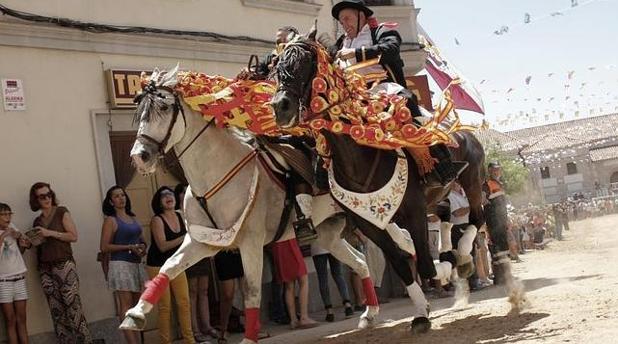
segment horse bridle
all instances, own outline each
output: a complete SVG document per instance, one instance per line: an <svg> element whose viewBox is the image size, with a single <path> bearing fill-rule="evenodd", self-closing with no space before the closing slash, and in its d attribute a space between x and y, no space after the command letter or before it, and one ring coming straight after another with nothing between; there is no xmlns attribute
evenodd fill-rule
<svg viewBox="0 0 618 344"><path fill-rule="evenodd" d="M144 87L144 93L153 95L162 98L166 97L157 90L163 90L168 92L174 96L173 110L172 119L168 127L165 137L160 142L147 134L137 134L137 140L142 139L150 142L156 145L158 151L161 155L165 155L165 149L171 137L173 129L178 119L178 114L182 115L184 125L186 130L186 117L178 93L170 87L164 86L156 86L152 80L150 83ZM178 161L192 145L210 126L214 122L214 118L207 123L181 152L177 156ZM138 103L143 95L138 95L135 99Z"/></svg>

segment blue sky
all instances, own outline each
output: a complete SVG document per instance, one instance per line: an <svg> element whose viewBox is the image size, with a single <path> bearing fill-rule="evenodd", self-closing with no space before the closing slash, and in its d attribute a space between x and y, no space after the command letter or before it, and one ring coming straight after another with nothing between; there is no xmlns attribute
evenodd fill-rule
<svg viewBox="0 0 618 344"><path fill-rule="evenodd" d="M448 60L457 67L464 76L473 82L482 94L486 111L486 117L492 128L503 131L614 112L618 112L618 0L579 0L579 6L571 8L571 0L415 0L415 6L422 9L418 21L426 30ZM509 32L500 36L492 33L503 26L509 26ZM464 115L467 121L477 121L483 117ZM525 13L531 14L531 23L524 24ZM529 87L525 82L527 75L532 77ZM570 81L567 76L570 71L575 71ZM562 15L550 16L555 12L561 11ZM455 38L459 41L460 45L455 44ZM507 94L509 88L515 89Z"/></svg>

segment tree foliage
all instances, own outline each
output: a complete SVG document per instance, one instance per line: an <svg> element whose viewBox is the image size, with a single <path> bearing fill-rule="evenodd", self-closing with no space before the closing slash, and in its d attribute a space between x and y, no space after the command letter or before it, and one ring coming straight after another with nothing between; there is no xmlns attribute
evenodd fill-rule
<svg viewBox="0 0 618 344"><path fill-rule="evenodd" d="M502 178L505 184L507 194L513 195L518 193L523 190L523 188L529 176L529 171L523 164L519 157L507 154L501 149L499 145L492 145L494 146L485 147L486 159L487 162L494 161L498 161L502 167Z"/></svg>

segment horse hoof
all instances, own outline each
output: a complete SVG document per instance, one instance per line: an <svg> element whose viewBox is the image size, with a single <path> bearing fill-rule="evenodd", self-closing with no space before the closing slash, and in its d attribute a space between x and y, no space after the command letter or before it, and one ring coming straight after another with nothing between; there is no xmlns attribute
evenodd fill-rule
<svg viewBox="0 0 618 344"><path fill-rule="evenodd" d="M124 330L141 331L145 328L146 321L145 318L142 318L131 315L126 315L119 327L120 330Z"/></svg>
<svg viewBox="0 0 618 344"><path fill-rule="evenodd" d="M424 317L419 317L414 319L413 319L412 323L411 321L410 329L413 334L419 334L426 333L430 330L431 326L431 323L428 318Z"/></svg>
<svg viewBox="0 0 618 344"><path fill-rule="evenodd" d="M242 338L244 339L238 344L256 344L258 343L254 341L246 338Z"/></svg>
<svg viewBox="0 0 618 344"><path fill-rule="evenodd" d="M376 323L376 322L375 318L363 317L361 317L359 321L358 328L359 329L366 329L375 327Z"/></svg>
<svg viewBox="0 0 618 344"><path fill-rule="evenodd" d="M470 262L457 266L457 272L459 277L463 279L466 279L472 276L474 272L475 268L474 264L471 260Z"/></svg>

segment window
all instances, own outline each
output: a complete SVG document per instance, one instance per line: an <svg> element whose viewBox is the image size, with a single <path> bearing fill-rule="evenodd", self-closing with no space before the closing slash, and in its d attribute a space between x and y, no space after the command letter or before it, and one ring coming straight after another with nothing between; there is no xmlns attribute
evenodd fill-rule
<svg viewBox="0 0 618 344"><path fill-rule="evenodd" d="M540 170L541 174L541 178L544 179L549 179L550 177L550 173L549 168L547 165L546 167L542 167Z"/></svg>
<svg viewBox="0 0 618 344"><path fill-rule="evenodd" d="M567 174L569 175L578 174L577 167L576 163L572 162L570 162L566 164L567 170Z"/></svg>

